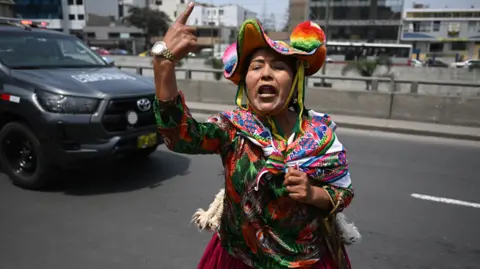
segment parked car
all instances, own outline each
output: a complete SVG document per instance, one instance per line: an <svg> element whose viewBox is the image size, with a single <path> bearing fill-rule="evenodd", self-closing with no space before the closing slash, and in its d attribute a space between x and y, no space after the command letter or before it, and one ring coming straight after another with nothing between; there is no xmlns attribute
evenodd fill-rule
<svg viewBox="0 0 480 269"><path fill-rule="evenodd" d="M431 67L435 67L448 68L449 66L449 65L439 60L435 60L431 59L426 61L426 66Z"/></svg>
<svg viewBox="0 0 480 269"><path fill-rule="evenodd" d="M157 132L152 106L154 99L154 85L152 79L119 70L92 50L76 37L62 33L38 28L0 20L0 162L3 172L9 176L13 183L21 187L35 189L43 187L50 181L52 173L58 168L66 168L86 162L96 163L100 160L108 160L128 156L145 157L156 151L157 146L164 142Z"/></svg>
<svg viewBox="0 0 480 269"><path fill-rule="evenodd" d="M468 70L471 71L476 70L480 70L480 60L470 60L467 66Z"/></svg>
<svg viewBox="0 0 480 269"><path fill-rule="evenodd" d="M414 67L423 67L424 65L424 63L416 59L411 59L411 66Z"/></svg>

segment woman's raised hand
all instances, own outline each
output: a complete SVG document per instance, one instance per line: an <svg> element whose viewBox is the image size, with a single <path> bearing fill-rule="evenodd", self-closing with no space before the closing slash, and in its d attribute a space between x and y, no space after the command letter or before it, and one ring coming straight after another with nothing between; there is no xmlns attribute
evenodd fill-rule
<svg viewBox="0 0 480 269"><path fill-rule="evenodd" d="M181 60L190 52L197 46L196 28L186 25L188 19L194 8L194 3L190 2L185 10L176 20L168 30L164 37L164 41L166 46L175 57L177 60Z"/></svg>

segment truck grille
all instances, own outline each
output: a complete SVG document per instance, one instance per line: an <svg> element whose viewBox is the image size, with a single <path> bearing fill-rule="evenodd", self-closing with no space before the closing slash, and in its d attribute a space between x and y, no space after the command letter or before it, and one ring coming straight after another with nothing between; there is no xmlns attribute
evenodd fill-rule
<svg viewBox="0 0 480 269"><path fill-rule="evenodd" d="M119 132L137 128L145 127L155 125L155 119L153 111L153 104L154 98L153 94L148 96L144 96L132 98L124 99L119 99L111 100L108 105L104 115L102 119L102 123L105 129L109 132ZM140 110L137 104L139 100L144 98L149 100L151 105L149 110L145 112ZM127 111L135 111L138 116L138 122L134 125L130 125L127 120Z"/></svg>

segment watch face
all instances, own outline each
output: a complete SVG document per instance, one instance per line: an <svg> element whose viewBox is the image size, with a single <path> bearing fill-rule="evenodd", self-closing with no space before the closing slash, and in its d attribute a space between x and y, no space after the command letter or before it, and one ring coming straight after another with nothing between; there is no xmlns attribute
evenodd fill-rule
<svg viewBox="0 0 480 269"><path fill-rule="evenodd" d="M165 49L166 48L165 43L161 42L159 42L155 44L152 49L152 54L157 54L157 55L162 53Z"/></svg>

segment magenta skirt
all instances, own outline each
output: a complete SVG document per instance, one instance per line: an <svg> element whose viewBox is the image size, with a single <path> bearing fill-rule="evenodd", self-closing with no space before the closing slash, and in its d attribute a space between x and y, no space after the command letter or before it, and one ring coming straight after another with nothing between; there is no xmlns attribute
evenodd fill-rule
<svg viewBox="0 0 480 269"><path fill-rule="evenodd" d="M205 251L198 265L197 269L254 269L248 266L241 261L237 259L232 256L221 246L220 241L216 233L215 233L207 246ZM327 258L316 264L311 269L337 269L331 257L327 257Z"/></svg>

